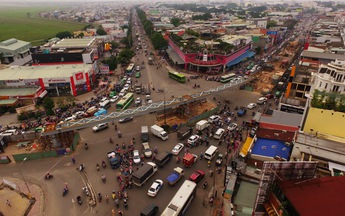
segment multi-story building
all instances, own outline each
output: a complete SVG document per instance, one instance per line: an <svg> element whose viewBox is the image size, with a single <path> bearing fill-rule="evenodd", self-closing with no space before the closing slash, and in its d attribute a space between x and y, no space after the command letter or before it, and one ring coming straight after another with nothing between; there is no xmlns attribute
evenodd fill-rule
<svg viewBox="0 0 345 216"><path fill-rule="evenodd" d="M30 56L30 52L29 49L31 48L31 44L28 42L23 41L15 39L16 38L12 38L7 40L0 43L0 52L2 55L2 63L7 64L9 64L20 60L25 58L26 57Z"/></svg>

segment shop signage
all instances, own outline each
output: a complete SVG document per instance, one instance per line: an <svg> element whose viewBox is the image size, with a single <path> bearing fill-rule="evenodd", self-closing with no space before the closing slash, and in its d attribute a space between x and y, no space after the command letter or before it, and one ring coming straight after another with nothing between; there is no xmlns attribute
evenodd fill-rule
<svg viewBox="0 0 345 216"><path fill-rule="evenodd" d="M23 79L20 79L16 80L6 80L5 82L6 86L21 86L25 85L25 83Z"/></svg>
<svg viewBox="0 0 345 216"><path fill-rule="evenodd" d="M99 70L100 68L100 73L103 74L108 74L110 69L109 70L109 66L105 64L104 65L100 65Z"/></svg>
<svg viewBox="0 0 345 216"><path fill-rule="evenodd" d="M62 78L58 78L56 79L47 79L46 81L49 83L65 83L70 81Z"/></svg>

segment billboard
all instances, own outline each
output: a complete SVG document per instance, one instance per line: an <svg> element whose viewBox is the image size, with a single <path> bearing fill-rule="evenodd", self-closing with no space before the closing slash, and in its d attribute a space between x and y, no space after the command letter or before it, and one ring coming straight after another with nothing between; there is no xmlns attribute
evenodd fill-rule
<svg viewBox="0 0 345 216"><path fill-rule="evenodd" d="M103 74L108 74L110 70L109 66L107 64L103 64L99 66L100 73Z"/></svg>
<svg viewBox="0 0 345 216"><path fill-rule="evenodd" d="M84 77L85 77L83 72L78 72L74 73L74 76L75 84L79 84L84 83L85 79Z"/></svg>

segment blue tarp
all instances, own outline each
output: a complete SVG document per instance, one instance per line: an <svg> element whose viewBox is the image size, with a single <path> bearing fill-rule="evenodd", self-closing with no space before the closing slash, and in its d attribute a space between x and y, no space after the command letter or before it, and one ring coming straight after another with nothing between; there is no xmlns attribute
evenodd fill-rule
<svg viewBox="0 0 345 216"><path fill-rule="evenodd" d="M251 51L246 51L246 52L233 60L229 62L226 66L228 66L229 67L237 64L244 60L244 59L249 58L255 55L255 52Z"/></svg>
<svg viewBox="0 0 345 216"><path fill-rule="evenodd" d="M95 113L94 116L106 115L107 114L107 110L103 109L101 109Z"/></svg>

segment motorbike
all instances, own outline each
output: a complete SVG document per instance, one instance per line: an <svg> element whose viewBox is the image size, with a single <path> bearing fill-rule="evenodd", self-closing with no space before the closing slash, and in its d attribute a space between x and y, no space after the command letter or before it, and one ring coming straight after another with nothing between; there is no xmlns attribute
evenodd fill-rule
<svg viewBox="0 0 345 216"><path fill-rule="evenodd" d="M98 193L97 198L98 196L98 202L101 202L102 201L102 197L101 193Z"/></svg>
<svg viewBox="0 0 345 216"><path fill-rule="evenodd" d="M82 186L82 189L86 196L87 195L89 198L91 196L89 191L87 187L88 186L84 186L83 188Z"/></svg>
<svg viewBox="0 0 345 216"><path fill-rule="evenodd" d="M113 144L113 141L111 137L109 139L109 143L112 144Z"/></svg>
<svg viewBox="0 0 345 216"><path fill-rule="evenodd" d="M100 169L100 167L98 163L97 162L96 167L97 171L101 170Z"/></svg>
<svg viewBox="0 0 345 216"><path fill-rule="evenodd" d="M68 191L68 188L66 186L63 190L63 196L67 195Z"/></svg>
<svg viewBox="0 0 345 216"><path fill-rule="evenodd" d="M80 172L84 171L85 167L84 164L80 164L78 171Z"/></svg>
<svg viewBox="0 0 345 216"><path fill-rule="evenodd" d="M89 148L87 143L85 143L84 147L85 145L85 150L89 150L87 149Z"/></svg>
<svg viewBox="0 0 345 216"><path fill-rule="evenodd" d="M45 180L48 180L53 178L53 175L49 174L46 174L45 176Z"/></svg>
<svg viewBox="0 0 345 216"><path fill-rule="evenodd" d="M101 178L103 183L106 183L106 179L105 175L101 175L103 176Z"/></svg>
<svg viewBox="0 0 345 216"><path fill-rule="evenodd" d="M116 196L116 194L115 190L113 190L112 195L111 195L113 200L115 200Z"/></svg>
<svg viewBox="0 0 345 216"><path fill-rule="evenodd" d="M207 189L206 188L208 184L206 181L203 183L203 189Z"/></svg>
<svg viewBox="0 0 345 216"><path fill-rule="evenodd" d="M123 204L126 210L127 208L128 210L128 206L127 199L125 199L123 200Z"/></svg>
<svg viewBox="0 0 345 216"><path fill-rule="evenodd" d="M77 201L79 205L83 205L82 204L81 196L77 196Z"/></svg>
<svg viewBox="0 0 345 216"><path fill-rule="evenodd" d="M177 157L176 159L176 163L179 163L181 159L179 158L181 157Z"/></svg>
<svg viewBox="0 0 345 216"><path fill-rule="evenodd" d="M119 207L119 199L116 198L115 201L115 205L118 209Z"/></svg>
<svg viewBox="0 0 345 216"><path fill-rule="evenodd" d="M105 161L102 161L102 167L105 168L106 168L106 164Z"/></svg>

